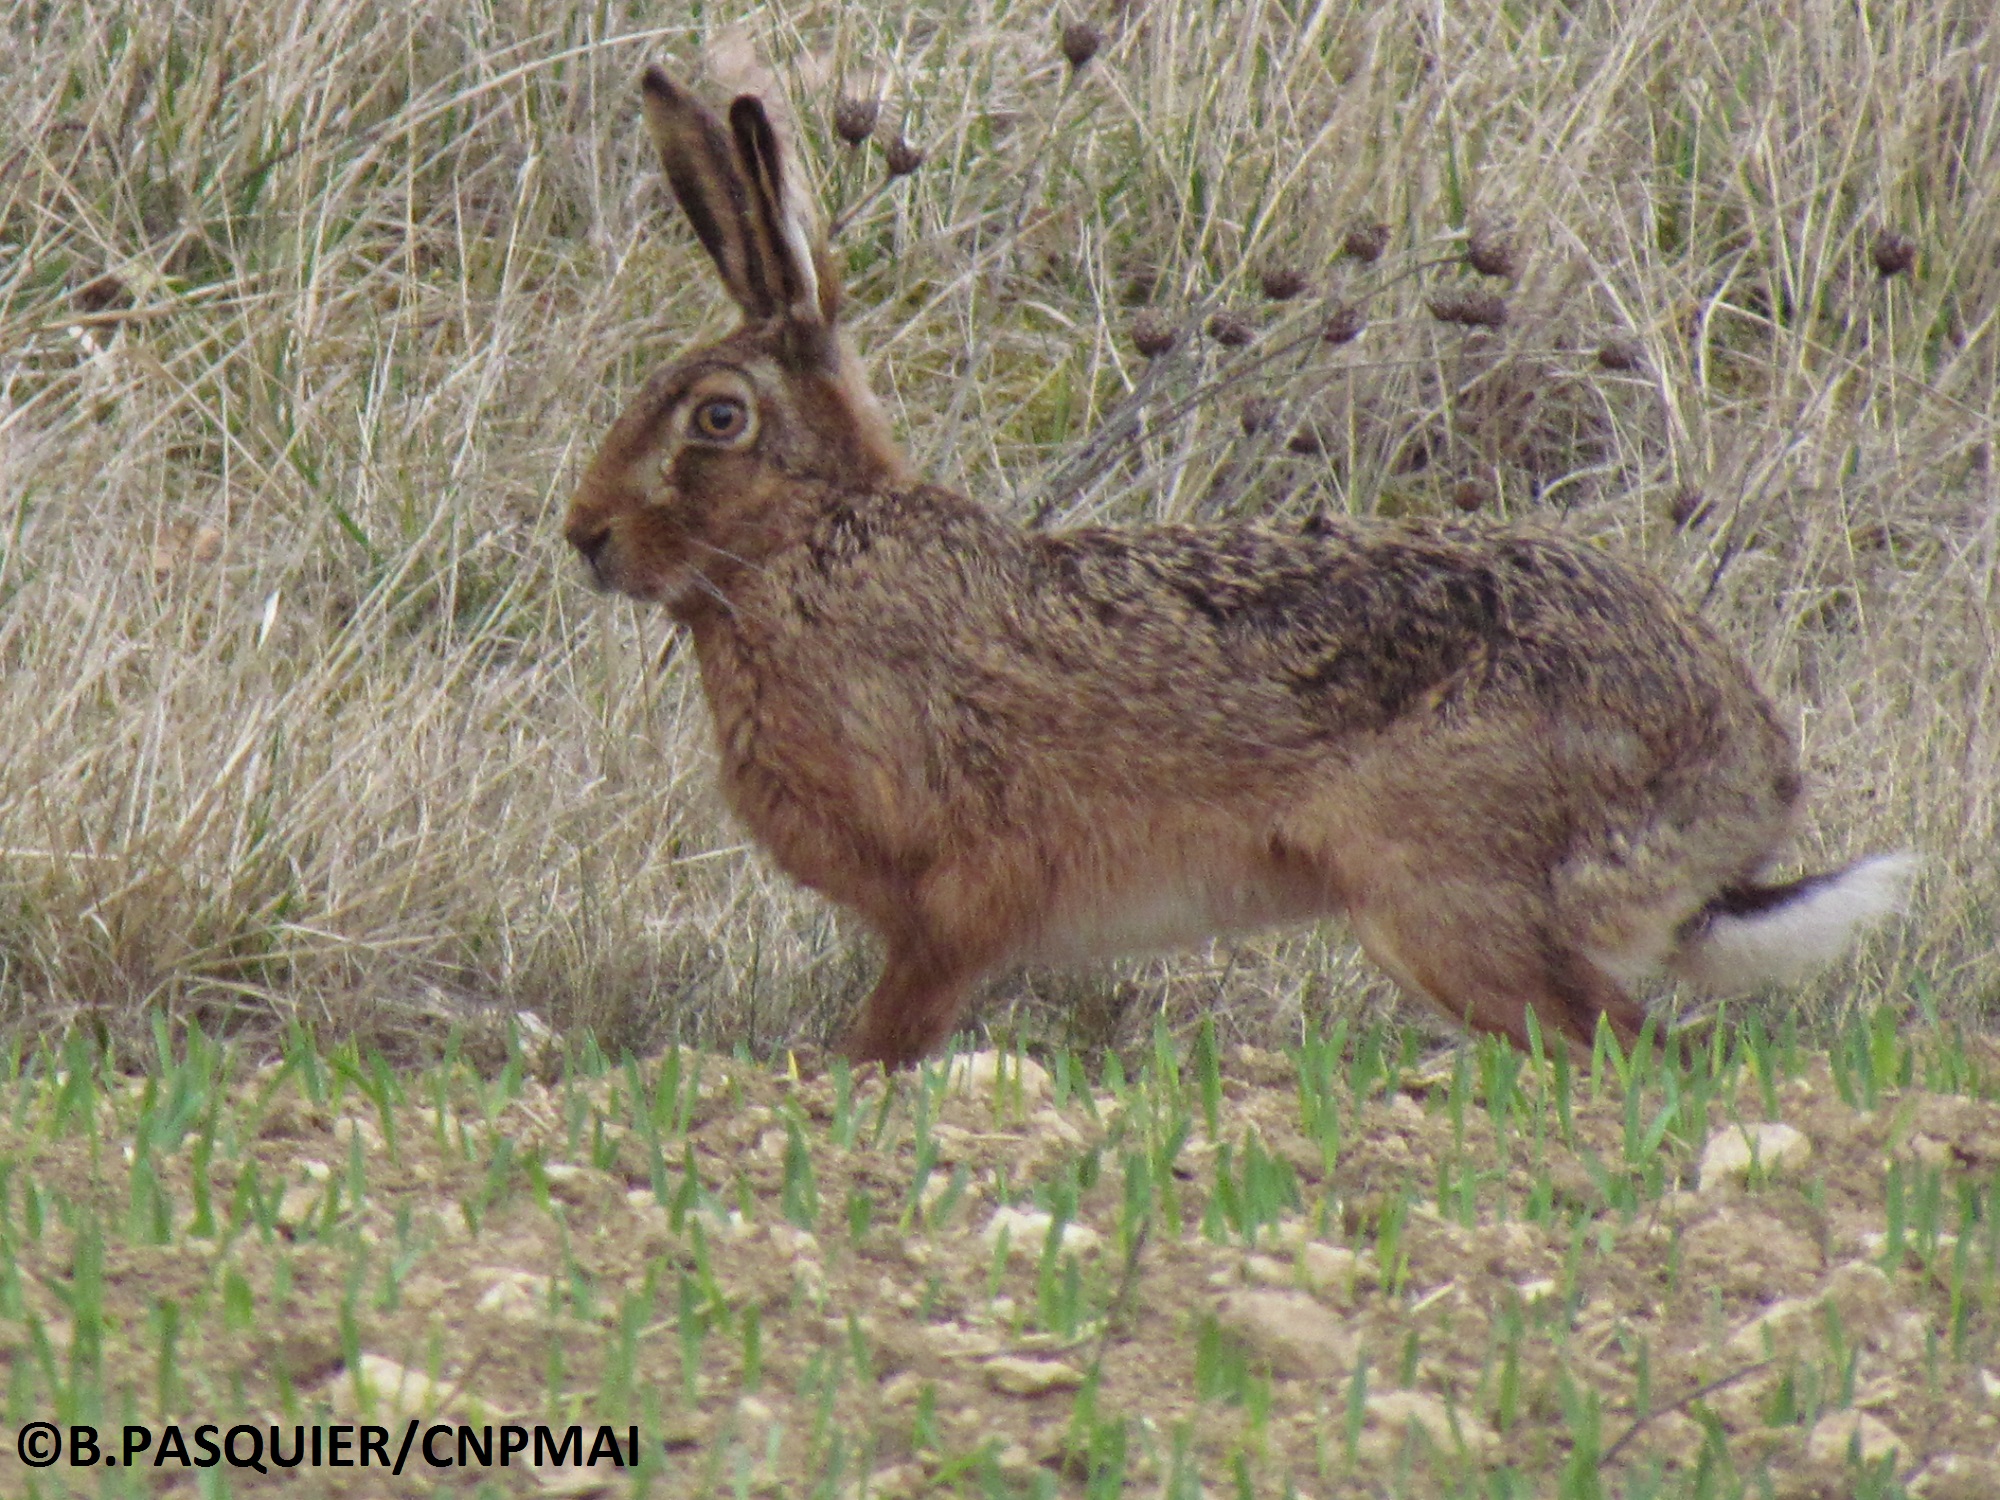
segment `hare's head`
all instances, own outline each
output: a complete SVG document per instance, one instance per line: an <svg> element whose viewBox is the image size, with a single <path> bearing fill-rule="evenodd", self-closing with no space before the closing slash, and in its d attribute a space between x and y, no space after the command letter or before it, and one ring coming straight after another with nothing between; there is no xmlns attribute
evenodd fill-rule
<svg viewBox="0 0 2000 1500"><path fill-rule="evenodd" d="M656 67L640 80L646 118L673 192L744 320L734 332L654 373L611 430L571 500L564 531L602 586L667 605L678 617L692 618L729 596L730 580L796 535L811 495L898 483L906 471L860 365L835 326L841 289L816 220L763 99L747 93L732 101L726 123Z"/></svg>

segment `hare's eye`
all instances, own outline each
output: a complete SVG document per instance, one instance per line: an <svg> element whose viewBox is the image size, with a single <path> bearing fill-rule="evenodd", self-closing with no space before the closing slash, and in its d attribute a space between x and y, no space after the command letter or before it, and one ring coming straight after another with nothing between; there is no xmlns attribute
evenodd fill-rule
<svg viewBox="0 0 2000 1500"><path fill-rule="evenodd" d="M741 436L748 425L748 412L744 403L733 398L716 397L705 400L694 409L692 425L696 436L709 441L726 442Z"/></svg>

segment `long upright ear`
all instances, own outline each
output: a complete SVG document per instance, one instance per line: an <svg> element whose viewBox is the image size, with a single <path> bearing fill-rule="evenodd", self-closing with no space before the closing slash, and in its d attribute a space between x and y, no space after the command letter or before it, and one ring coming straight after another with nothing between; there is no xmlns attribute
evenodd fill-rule
<svg viewBox="0 0 2000 1500"><path fill-rule="evenodd" d="M775 249L787 293L783 303L794 320L834 322L840 285L825 263L824 239L815 211L798 180L798 173L787 162L783 145L761 99L754 95L741 95L732 102L729 117L740 160L752 186L752 195L764 234Z"/></svg>
<svg viewBox="0 0 2000 1500"><path fill-rule="evenodd" d="M790 185L777 134L756 96L740 96L731 107L729 127L659 68L648 67L640 80L645 116L673 192L730 294L749 320L760 322L780 316L808 323L831 321L832 305L822 301L822 260L811 211Z"/></svg>

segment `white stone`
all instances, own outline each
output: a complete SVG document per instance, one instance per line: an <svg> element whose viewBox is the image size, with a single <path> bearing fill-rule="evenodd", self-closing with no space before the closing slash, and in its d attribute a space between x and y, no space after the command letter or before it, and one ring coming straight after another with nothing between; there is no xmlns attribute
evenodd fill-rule
<svg viewBox="0 0 2000 1500"><path fill-rule="evenodd" d="M1372 1430L1365 1438L1374 1440L1367 1445L1391 1452L1400 1447L1411 1427L1423 1431L1433 1447L1444 1453L1457 1452L1461 1442L1469 1453L1477 1455L1498 1445L1497 1435L1465 1409L1454 1414L1444 1401L1429 1393L1407 1390L1391 1390L1368 1395L1365 1412Z"/></svg>
<svg viewBox="0 0 2000 1500"><path fill-rule="evenodd" d="M1253 1254L1245 1258L1242 1266L1243 1278L1251 1283L1268 1286L1290 1286L1294 1279L1294 1269L1291 1264L1270 1256Z"/></svg>
<svg viewBox="0 0 2000 1500"><path fill-rule="evenodd" d="M817 1259L801 1258L794 1261L792 1267L792 1279L797 1292L816 1308L823 1308L828 1296L828 1285L824 1266Z"/></svg>
<svg viewBox="0 0 2000 1500"><path fill-rule="evenodd" d="M774 1222L769 1229L769 1235L775 1247L787 1255L802 1258L817 1258L820 1253L820 1246L816 1236L810 1231L783 1222Z"/></svg>
<svg viewBox="0 0 2000 1500"><path fill-rule="evenodd" d="M951 1060L948 1083L953 1092L999 1098L1004 1102L1019 1101L1024 1104L1037 1104L1052 1093L1052 1080L1046 1069L1032 1059L1018 1055L988 1050L957 1056Z"/></svg>
<svg viewBox="0 0 2000 1500"><path fill-rule="evenodd" d="M1025 1257L1038 1259L1042 1253L1054 1220L1052 1215L1039 1211L1002 1207L996 1211L981 1233L982 1240L989 1246L997 1244L1004 1232L1007 1238L1009 1258ZM1102 1248L1102 1236L1089 1226L1072 1222L1064 1225L1058 1247L1060 1251L1080 1255L1095 1253Z"/></svg>
<svg viewBox="0 0 2000 1500"><path fill-rule="evenodd" d="M1344 1305L1351 1300L1356 1286L1377 1284L1380 1275L1373 1259L1344 1247L1333 1246L1317 1241L1307 1241L1299 1252L1299 1265L1304 1282L1311 1289Z"/></svg>
<svg viewBox="0 0 2000 1500"><path fill-rule="evenodd" d="M474 1305L476 1310L519 1322L538 1322L549 1315L551 1278L516 1268L486 1267L473 1272L475 1280L488 1280L490 1284Z"/></svg>
<svg viewBox="0 0 2000 1500"><path fill-rule="evenodd" d="M613 1201L621 1192L617 1182L607 1173L595 1168L567 1162L552 1162L544 1165L543 1172L551 1197L576 1207L588 1207Z"/></svg>
<svg viewBox="0 0 2000 1500"><path fill-rule="evenodd" d="M1800 1169L1811 1158L1811 1142L1798 1130L1781 1122L1755 1122L1725 1126L1710 1139L1699 1166L1699 1186L1706 1193L1726 1183L1743 1183L1756 1163L1768 1176Z"/></svg>
<svg viewBox="0 0 2000 1500"><path fill-rule="evenodd" d="M1334 1379L1353 1364L1360 1336L1305 1292L1248 1289L1221 1297L1216 1310L1217 1323L1279 1375L1322 1380Z"/></svg>
<svg viewBox="0 0 2000 1500"><path fill-rule="evenodd" d="M1732 1356L1751 1361L1764 1359L1770 1354L1788 1352L1801 1333L1810 1331L1809 1317L1821 1303L1816 1298L1787 1298L1773 1302L1753 1317L1731 1337L1727 1347Z"/></svg>
<svg viewBox="0 0 2000 1500"><path fill-rule="evenodd" d="M689 1216L687 1222L691 1224L699 1220L705 1235L710 1239L732 1242L745 1241L756 1233L758 1225L746 1220L740 1211L732 1209L725 1210L715 1207L702 1207Z"/></svg>
<svg viewBox="0 0 2000 1500"><path fill-rule="evenodd" d="M349 1148L352 1141L358 1138L364 1151L379 1151L384 1144L380 1129L374 1120L364 1115L344 1115L333 1122L333 1135L336 1142L344 1148Z"/></svg>
<svg viewBox="0 0 2000 1500"><path fill-rule="evenodd" d="M1953 1161L1953 1153L1949 1145L1926 1134L1918 1133L1910 1138L1907 1144L1909 1154L1922 1164L1937 1167L1949 1166Z"/></svg>
<svg viewBox="0 0 2000 1500"><path fill-rule="evenodd" d="M1014 1395L1039 1395L1053 1390L1075 1388L1083 1384L1084 1378L1081 1372L1061 1361L1028 1359L1010 1355L1003 1355L987 1361L982 1367L987 1384L997 1390Z"/></svg>
<svg viewBox="0 0 2000 1500"><path fill-rule="evenodd" d="M1845 1410L1826 1415L1814 1426L1808 1440L1807 1455L1811 1462L1824 1465L1840 1465L1845 1463L1854 1439L1858 1434L1860 1457L1864 1463L1876 1463L1892 1452L1910 1452L1908 1444L1882 1421L1864 1412Z"/></svg>
<svg viewBox="0 0 2000 1500"><path fill-rule="evenodd" d="M318 1186L301 1183L293 1183L285 1188L275 1211L275 1221L280 1227L290 1230L296 1229L307 1222L320 1211L323 1204L323 1192Z"/></svg>
<svg viewBox="0 0 2000 1500"><path fill-rule="evenodd" d="M363 1354L355 1367L337 1374L324 1389L333 1410L339 1415L374 1414L408 1415L444 1413L450 1406L446 1390L421 1372L379 1355Z"/></svg>
<svg viewBox="0 0 2000 1500"><path fill-rule="evenodd" d="M1047 1105L1036 1111L1029 1123L1053 1135L1070 1147L1081 1147L1085 1141L1084 1134L1052 1105Z"/></svg>

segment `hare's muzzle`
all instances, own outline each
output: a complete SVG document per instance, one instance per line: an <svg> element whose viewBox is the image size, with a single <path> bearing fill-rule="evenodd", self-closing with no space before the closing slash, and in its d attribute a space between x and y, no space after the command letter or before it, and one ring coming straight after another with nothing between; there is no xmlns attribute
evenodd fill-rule
<svg viewBox="0 0 2000 1500"><path fill-rule="evenodd" d="M610 590L615 586L606 571L606 554L611 538L611 527L601 522L573 522L565 528L565 537L581 557L589 572L593 586L600 590Z"/></svg>

